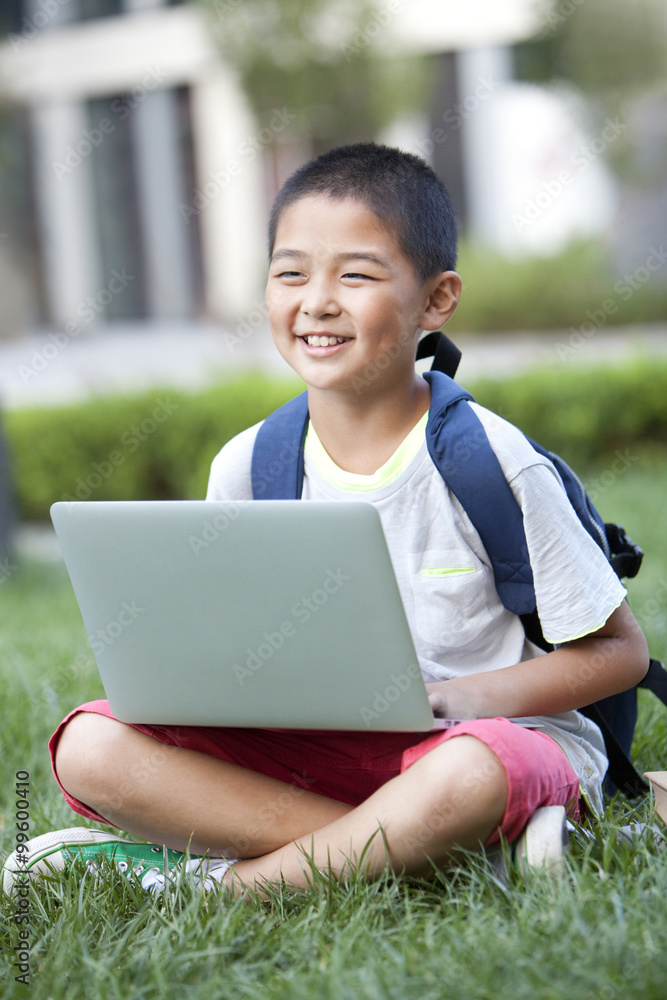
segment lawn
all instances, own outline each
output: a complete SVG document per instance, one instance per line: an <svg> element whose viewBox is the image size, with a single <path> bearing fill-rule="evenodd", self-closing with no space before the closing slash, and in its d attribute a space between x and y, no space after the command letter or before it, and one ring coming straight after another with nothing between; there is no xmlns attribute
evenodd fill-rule
<svg viewBox="0 0 667 1000"><path fill-rule="evenodd" d="M307 895L277 890L268 901L232 902L199 895L186 884L155 902L108 872L96 886L83 877L64 878L32 888L29 897L29 988L15 980L14 951L19 942L15 903L2 898L2 997L63 998L258 998L395 998L401 1000L503 998L619 998L664 998L667 979L667 862L650 834L631 847L616 840L619 825L650 818L649 803L616 799L588 837L579 832L572 837L567 877L558 883L538 875L502 886L482 859L472 858L458 869L423 882L388 877L370 886L357 879L343 888L324 879ZM71 706L102 693L68 578L59 564L23 563L0 584L0 676L3 694L3 724L0 733L0 853L3 858L15 847L15 774L29 772L30 834L83 823L64 805L51 776L45 747L49 732ZM596 489L596 502L607 518L621 521L646 550L645 567L630 587L631 602L647 632L654 656L667 655L667 527L664 517L667 471L663 453L591 471L586 481ZM642 695L635 752L641 767L667 769L667 712Z"/></svg>

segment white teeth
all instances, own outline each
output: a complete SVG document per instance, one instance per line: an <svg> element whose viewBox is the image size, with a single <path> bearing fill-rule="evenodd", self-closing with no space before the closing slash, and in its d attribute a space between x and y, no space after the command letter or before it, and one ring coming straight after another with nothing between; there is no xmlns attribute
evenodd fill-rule
<svg viewBox="0 0 667 1000"><path fill-rule="evenodd" d="M306 338L309 345L317 347L324 346L333 346L336 344L343 343L346 338L340 337L311 335Z"/></svg>

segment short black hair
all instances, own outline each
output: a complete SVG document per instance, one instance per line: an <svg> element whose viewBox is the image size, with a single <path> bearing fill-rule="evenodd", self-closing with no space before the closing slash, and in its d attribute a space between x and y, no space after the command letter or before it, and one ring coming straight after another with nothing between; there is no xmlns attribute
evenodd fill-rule
<svg viewBox="0 0 667 1000"><path fill-rule="evenodd" d="M443 184L431 168L419 157L396 148L373 143L363 143L334 148L316 157L297 170L285 183L276 197L270 216L268 232L269 257L273 252L278 224L284 210L305 196L322 195L335 199L354 198L365 204L393 235L423 281L440 272L455 269L457 256L457 223L449 196Z"/></svg>

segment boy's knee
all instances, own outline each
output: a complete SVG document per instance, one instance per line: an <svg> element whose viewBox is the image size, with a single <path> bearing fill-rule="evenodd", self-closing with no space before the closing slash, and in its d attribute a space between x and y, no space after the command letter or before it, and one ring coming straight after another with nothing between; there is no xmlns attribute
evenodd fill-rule
<svg viewBox="0 0 667 1000"><path fill-rule="evenodd" d="M496 754L477 737L465 734L442 744L431 753L439 752L440 760L433 759L435 783L446 809L456 812L462 809L497 810L503 811L508 798L508 782L506 770Z"/></svg>
<svg viewBox="0 0 667 1000"><path fill-rule="evenodd" d="M84 789L103 782L105 774L109 772L109 763L113 759L118 740L122 738L122 730L128 728L113 719L93 713L79 713L70 720L63 730L55 752L55 766L58 777L64 788L71 794L78 798Z"/></svg>

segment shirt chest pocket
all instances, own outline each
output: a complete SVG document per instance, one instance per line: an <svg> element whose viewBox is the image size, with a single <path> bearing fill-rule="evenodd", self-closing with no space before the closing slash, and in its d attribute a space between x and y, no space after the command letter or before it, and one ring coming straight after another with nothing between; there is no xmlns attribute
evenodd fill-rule
<svg viewBox="0 0 667 1000"><path fill-rule="evenodd" d="M427 550L413 560L411 577L413 586L416 630L421 639L430 644L440 647L460 648L473 641L492 620L488 590L489 584L489 572L469 550Z"/></svg>

